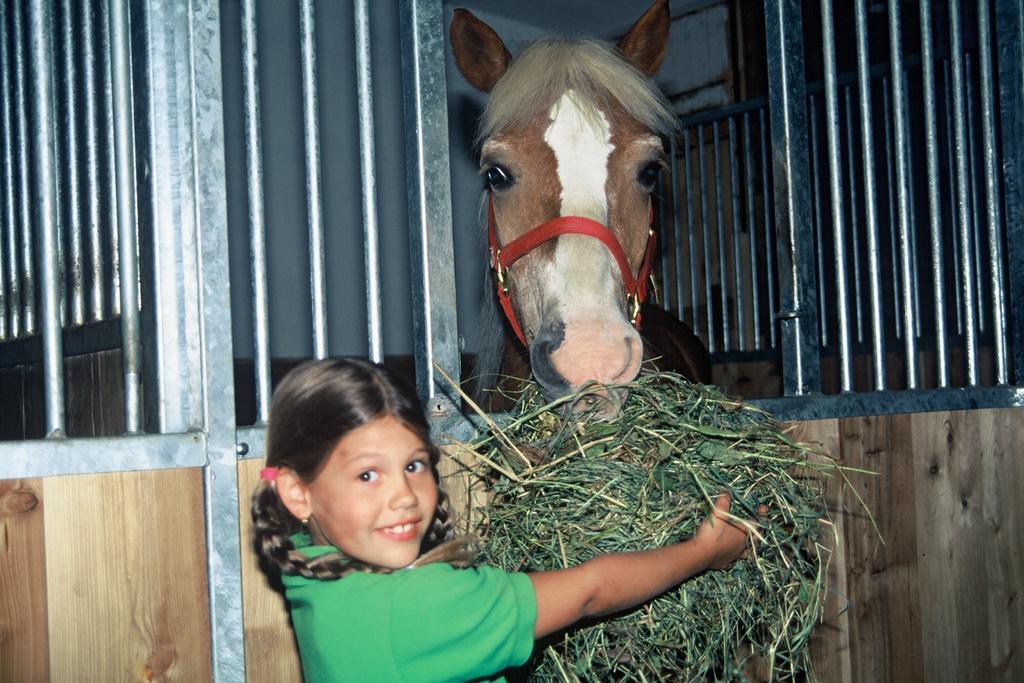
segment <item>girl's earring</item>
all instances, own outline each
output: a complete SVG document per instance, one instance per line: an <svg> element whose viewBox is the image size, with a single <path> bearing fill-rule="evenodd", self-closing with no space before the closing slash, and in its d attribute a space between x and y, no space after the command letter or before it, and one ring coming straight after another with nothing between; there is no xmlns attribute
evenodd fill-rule
<svg viewBox="0 0 1024 683"><path fill-rule="evenodd" d="M307 517L305 517L301 519L301 523L304 525L307 525L309 520L309 518Z"/></svg>

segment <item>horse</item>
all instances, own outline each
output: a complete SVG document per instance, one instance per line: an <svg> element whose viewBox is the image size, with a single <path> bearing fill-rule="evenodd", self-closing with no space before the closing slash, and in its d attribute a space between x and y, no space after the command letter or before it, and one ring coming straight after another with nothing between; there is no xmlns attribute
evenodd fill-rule
<svg viewBox="0 0 1024 683"><path fill-rule="evenodd" d="M564 396L592 381L605 385L624 385L638 376L646 347L638 329L645 317L648 346L674 358L676 367L692 380L710 382L708 352L686 325L645 301L655 247L653 196L666 163L664 137L675 133L676 119L668 103L652 81L666 54L670 19L667 0L656 0L614 46L595 40L542 39L531 44L514 60L497 32L466 9L455 9L450 29L451 46L459 70L470 84L488 95L478 134L481 173L486 179L485 199L490 267L494 277L496 297L514 334L528 352L530 371L548 400ZM502 352L488 354L483 345L474 371L478 376L495 372ZM626 393L622 388L606 392L606 415L617 412Z"/></svg>

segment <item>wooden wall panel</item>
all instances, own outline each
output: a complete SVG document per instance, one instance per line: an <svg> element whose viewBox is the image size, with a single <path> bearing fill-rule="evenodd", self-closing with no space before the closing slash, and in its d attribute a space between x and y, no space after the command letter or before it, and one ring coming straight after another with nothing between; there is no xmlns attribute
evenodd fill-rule
<svg viewBox="0 0 1024 683"><path fill-rule="evenodd" d="M47 501L45 519L46 576L51 680L142 681L179 681L191 683L211 680L211 665L201 471L194 469L46 478L43 483L43 499Z"/></svg>
<svg viewBox="0 0 1024 683"><path fill-rule="evenodd" d="M44 536L44 519L40 479L0 480L0 682L44 681L49 679L47 631L46 560L42 541Z"/></svg>
<svg viewBox="0 0 1024 683"><path fill-rule="evenodd" d="M831 476L826 480L825 495L826 503L831 519L832 527L825 525L821 541L831 552L827 574L828 591L822 611L822 621L811 637L809 645L814 671L819 680L837 683L848 683L852 681L848 603L847 568L845 548L846 528L844 509L851 497L846 490L844 479L840 476ZM844 465L839 444L839 421L834 419L800 422L792 435L796 440L816 446Z"/></svg>
<svg viewBox="0 0 1024 683"><path fill-rule="evenodd" d="M265 574L259 568L256 555L252 548L250 506L251 496L259 482L259 472L263 465L263 459L240 460L238 467L242 563L243 611L247 675L247 683L302 683L301 665L293 633L290 626L287 604L282 593L273 587Z"/></svg>
<svg viewBox="0 0 1024 683"><path fill-rule="evenodd" d="M855 489L874 516L884 541L883 546L867 514L855 503L847 503L849 512L845 519L852 679L856 681L922 681L923 663L916 539L913 461L912 421L909 414L840 420L842 459L847 466L878 472L878 476L862 475L852 477Z"/></svg>

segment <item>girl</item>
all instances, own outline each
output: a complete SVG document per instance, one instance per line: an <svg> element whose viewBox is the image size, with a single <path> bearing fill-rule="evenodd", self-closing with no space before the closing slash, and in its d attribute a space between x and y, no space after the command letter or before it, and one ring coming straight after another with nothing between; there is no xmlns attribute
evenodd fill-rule
<svg viewBox="0 0 1024 683"><path fill-rule="evenodd" d="M563 629L582 619L629 610L708 568L724 568L745 551L747 523L727 522L729 500L723 494L693 539L652 551L602 556L564 570L512 574L487 566L465 569L465 541L454 538L447 497L441 489L436 468L440 453L429 437L429 425L412 388L381 366L359 360L339 359L306 363L292 371L277 388L272 404L263 484L255 491L252 510L255 545L266 567L281 572L307 683L347 680L385 681L502 680L501 671L527 662L535 639Z"/></svg>

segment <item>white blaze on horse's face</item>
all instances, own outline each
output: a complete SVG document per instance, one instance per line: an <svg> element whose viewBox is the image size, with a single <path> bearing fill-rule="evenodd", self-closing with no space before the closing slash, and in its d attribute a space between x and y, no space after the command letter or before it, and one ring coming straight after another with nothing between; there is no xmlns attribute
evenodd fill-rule
<svg viewBox="0 0 1024 683"><path fill-rule="evenodd" d="M575 389L590 379L605 383L627 382L636 376L641 362L642 344L639 335L626 318L623 289L616 263L606 246L594 238L577 235L561 235L556 242L553 256L546 266L546 287L541 305L542 321L531 356L535 371L548 364L570 389ZM554 154L560 187L560 215L585 217L609 225L608 187L609 163L613 150L611 125L606 114L579 99L570 89L550 109L550 124L542 137Z"/></svg>

